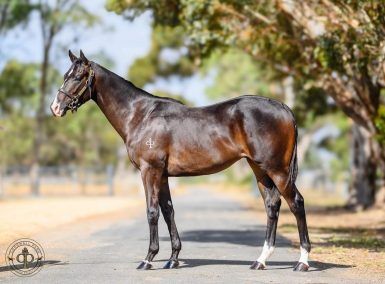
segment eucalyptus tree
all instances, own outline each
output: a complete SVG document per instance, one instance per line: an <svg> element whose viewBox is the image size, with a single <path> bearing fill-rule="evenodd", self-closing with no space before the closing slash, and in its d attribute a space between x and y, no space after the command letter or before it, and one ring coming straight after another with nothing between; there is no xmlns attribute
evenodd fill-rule
<svg viewBox="0 0 385 284"><path fill-rule="evenodd" d="M264 0L254 1L248 0L204 1L182 0L131 0L107 0L106 7L131 20L149 10L152 14L154 27L162 26L183 28L186 38L185 45L189 51L189 56L197 58L206 57L215 50L236 47L251 55L258 62L275 69L280 76L293 78L296 91L310 90L331 97L339 108L354 122L353 131L353 153L351 177L350 206L370 207L374 202L377 189L376 178L385 179L384 122L384 98L381 92L385 84L384 76L385 64L385 5L382 1L368 0L370 1L356 0L343 1L335 0L312 0L308 1L290 0Z"/></svg>

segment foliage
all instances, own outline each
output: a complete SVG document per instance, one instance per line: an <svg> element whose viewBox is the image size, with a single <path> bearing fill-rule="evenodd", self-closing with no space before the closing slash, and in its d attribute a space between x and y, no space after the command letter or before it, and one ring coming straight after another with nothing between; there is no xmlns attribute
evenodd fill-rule
<svg viewBox="0 0 385 284"><path fill-rule="evenodd" d="M46 118L47 130L43 140L41 165L61 165L76 164L84 166L88 166L98 164L115 164L117 147L121 143L120 138L106 120L94 104L88 103L82 107L80 111L72 115L69 113L65 118L55 119L51 117ZM2 156L8 166L30 165L32 158L32 151L34 132L34 120L29 116L20 112L15 111L0 120L1 129L0 132L0 149Z"/></svg>
<svg viewBox="0 0 385 284"><path fill-rule="evenodd" d="M344 3L340 1L308 1L304 3L280 0L270 1L253 1L247 0L239 1L227 0L199 1L181 0L167 1L167 5L161 1L150 0L146 1L134 0L130 1L118 0L109 0L106 7L132 18L149 10L154 15L154 26L183 27L188 39L187 44L190 54L200 57L209 55L214 50L231 47L237 47L247 52L257 61L275 68L279 76L293 76L296 80L305 81L307 87L321 88L329 95L333 97L339 107L356 122L375 132L373 121L378 109L379 90L383 84L383 44L385 4L378 1L364 1L354 0Z"/></svg>
<svg viewBox="0 0 385 284"><path fill-rule="evenodd" d="M0 10L7 11L7 24L0 27L7 32L5 36L13 32L12 28L18 25L28 23L31 19L30 15L34 13L38 16L41 22L40 26L43 37L42 48L44 52L43 62L37 63L23 63L13 60L8 61L0 75L0 105L1 117L0 146L8 150L1 154L8 165L31 165L34 160L34 139L38 135L41 141L40 160L41 165L66 164L77 163L83 165L115 163L118 137L102 115L92 103L87 104L77 113L61 119L53 119L51 115L46 113L47 109L45 95L51 94L62 82L62 75L50 63L50 54L56 47L55 38L59 33L72 27L78 29L80 25L89 26L97 22L98 18L83 7L77 0L56 0L54 1L9 1L0 5ZM113 65L112 61L102 52L95 56L109 66ZM42 125L38 125L38 121L34 119L36 115L42 115ZM28 13L22 11L28 6ZM42 126L44 126L44 131L40 131ZM40 129L39 135L36 130ZM2 22L4 18L0 18Z"/></svg>
<svg viewBox="0 0 385 284"><path fill-rule="evenodd" d="M235 49L231 49L224 53L214 52L208 59L204 61L203 66L204 73L209 73L214 71L214 79L212 84L206 88L206 93L210 99L217 99L223 97L233 97L241 95L252 95L256 94L266 96L271 96L273 95L269 87L269 80L271 76L268 72L263 72L261 67L247 54Z"/></svg>
<svg viewBox="0 0 385 284"><path fill-rule="evenodd" d="M378 114L375 121L377 129L378 129L378 133L376 137L383 147L385 147L385 105L382 105L379 107Z"/></svg>
<svg viewBox="0 0 385 284"><path fill-rule="evenodd" d="M22 23L26 22L28 18L30 13L34 10L36 6L35 4L31 4L29 0L0 0L0 32L10 29Z"/></svg>
<svg viewBox="0 0 385 284"><path fill-rule="evenodd" d="M54 119L50 116L44 119L48 129L44 134L42 150L42 164L45 165L77 163L83 165L90 165L96 163L116 163L116 146L119 138L98 109L90 103L83 107L79 112L61 119ZM37 109L38 89L38 65L31 63L22 63L11 59L5 66L0 75L0 103L2 115L1 117L0 146L3 158L8 165L29 165L32 160L34 131L35 121L31 119ZM56 69L50 67L49 86L56 86L61 83L62 77Z"/></svg>
<svg viewBox="0 0 385 284"><path fill-rule="evenodd" d="M47 119L47 140L42 149L43 157L42 163L46 165L69 164L91 165L116 163L116 156L117 146L120 142L120 138L94 103L88 102L77 112L73 114L69 113L63 118L55 119L51 118Z"/></svg>
<svg viewBox="0 0 385 284"><path fill-rule="evenodd" d="M333 123L340 131L338 137L331 139L326 140L321 146L334 153L336 156L331 162L331 176L333 180L337 180L343 178L342 174L346 173L349 167L350 151L346 150L350 148L350 143L349 139L351 134L351 123L348 118L344 117L340 113L336 113L329 117Z"/></svg>
<svg viewBox="0 0 385 284"><path fill-rule="evenodd" d="M14 112L8 115L7 119L2 118L0 121L1 128L0 131L0 142L1 162L5 162L6 165L14 165L27 164L31 161L31 157L33 136L33 121L28 117L21 116L20 113Z"/></svg>
<svg viewBox="0 0 385 284"><path fill-rule="evenodd" d="M181 56L183 52L181 49L184 43L182 29L178 28L162 27L155 27L152 33L150 52L142 57L135 60L128 72L128 78L139 87L143 87L147 84L152 83L159 77L167 78L176 74L181 77L186 77L191 75L194 71L194 67L189 58L185 56ZM177 53L178 59L172 63L162 56L164 51L173 51Z"/></svg>
<svg viewBox="0 0 385 284"><path fill-rule="evenodd" d="M217 0L203 1L181 0L166 1L146 0L107 0L107 8L132 19L143 13L150 12L153 16L153 26L184 28L185 42L189 57L201 59L209 57L214 51L235 48L245 51L259 64L275 70L275 79L280 80L286 77L293 78L296 93L305 93L302 110L308 108L307 103L316 108L314 113L302 115L301 122L306 125L313 120L318 113L322 114L324 107L331 105L326 96L332 97L336 106L354 121L358 125L370 133L366 142L374 149L362 164L351 164L361 168L351 173L364 172L367 179L376 178L375 169L362 166L375 160L381 172L385 172L385 148L373 137L382 137L382 107L385 103L384 99L380 94L385 85L385 3L381 1L373 1L351 0L347 1L333 0L322 1L268 0L253 1L249 0ZM361 188L373 203L376 189L357 186L352 192ZM355 175L356 180L364 184L366 180ZM321 102L319 109L316 103L317 99Z"/></svg>
<svg viewBox="0 0 385 284"><path fill-rule="evenodd" d="M23 107L23 103L30 97L36 95L38 87L37 85L38 81L38 68L36 64L27 63L27 64L22 63L15 60L8 61L0 74L0 114L4 115L5 114L10 113L13 109L17 108L21 109Z"/></svg>

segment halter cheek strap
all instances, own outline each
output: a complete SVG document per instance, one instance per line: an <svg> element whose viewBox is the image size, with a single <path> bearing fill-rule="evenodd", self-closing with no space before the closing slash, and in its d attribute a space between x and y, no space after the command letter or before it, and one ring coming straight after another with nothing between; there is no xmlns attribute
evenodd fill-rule
<svg viewBox="0 0 385 284"><path fill-rule="evenodd" d="M61 88L58 91L71 99L71 100L67 107L73 112L76 112L77 110L81 105L81 102L80 104L79 99L86 91L88 89L90 97L91 100L92 96L92 85L94 77L94 71L91 69L90 69L88 78L87 79L84 85L80 91L75 95L73 96L69 94Z"/></svg>

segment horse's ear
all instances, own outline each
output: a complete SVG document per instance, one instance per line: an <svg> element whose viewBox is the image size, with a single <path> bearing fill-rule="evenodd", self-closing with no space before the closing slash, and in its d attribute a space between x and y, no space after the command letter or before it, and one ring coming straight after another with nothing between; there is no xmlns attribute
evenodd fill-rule
<svg viewBox="0 0 385 284"><path fill-rule="evenodd" d="M89 60L87 59L81 49L80 51L80 57L82 61L86 64L90 63L89 62Z"/></svg>
<svg viewBox="0 0 385 284"><path fill-rule="evenodd" d="M69 51L69 57L72 63L73 62L78 58L70 51L72 50L69 50Z"/></svg>

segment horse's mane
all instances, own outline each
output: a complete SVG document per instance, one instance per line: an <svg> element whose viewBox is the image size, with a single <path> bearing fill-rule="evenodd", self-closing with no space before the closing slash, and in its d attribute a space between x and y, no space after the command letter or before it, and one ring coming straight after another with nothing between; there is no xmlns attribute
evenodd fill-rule
<svg viewBox="0 0 385 284"><path fill-rule="evenodd" d="M158 99L158 100L172 102L184 105L184 103L176 99L167 97L162 97L154 95L136 86L130 81L109 70L106 68L94 62L91 62L94 64L99 68L103 70L104 72L113 76L122 82L126 86L131 90L133 89L141 95L145 95L146 96Z"/></svg>

